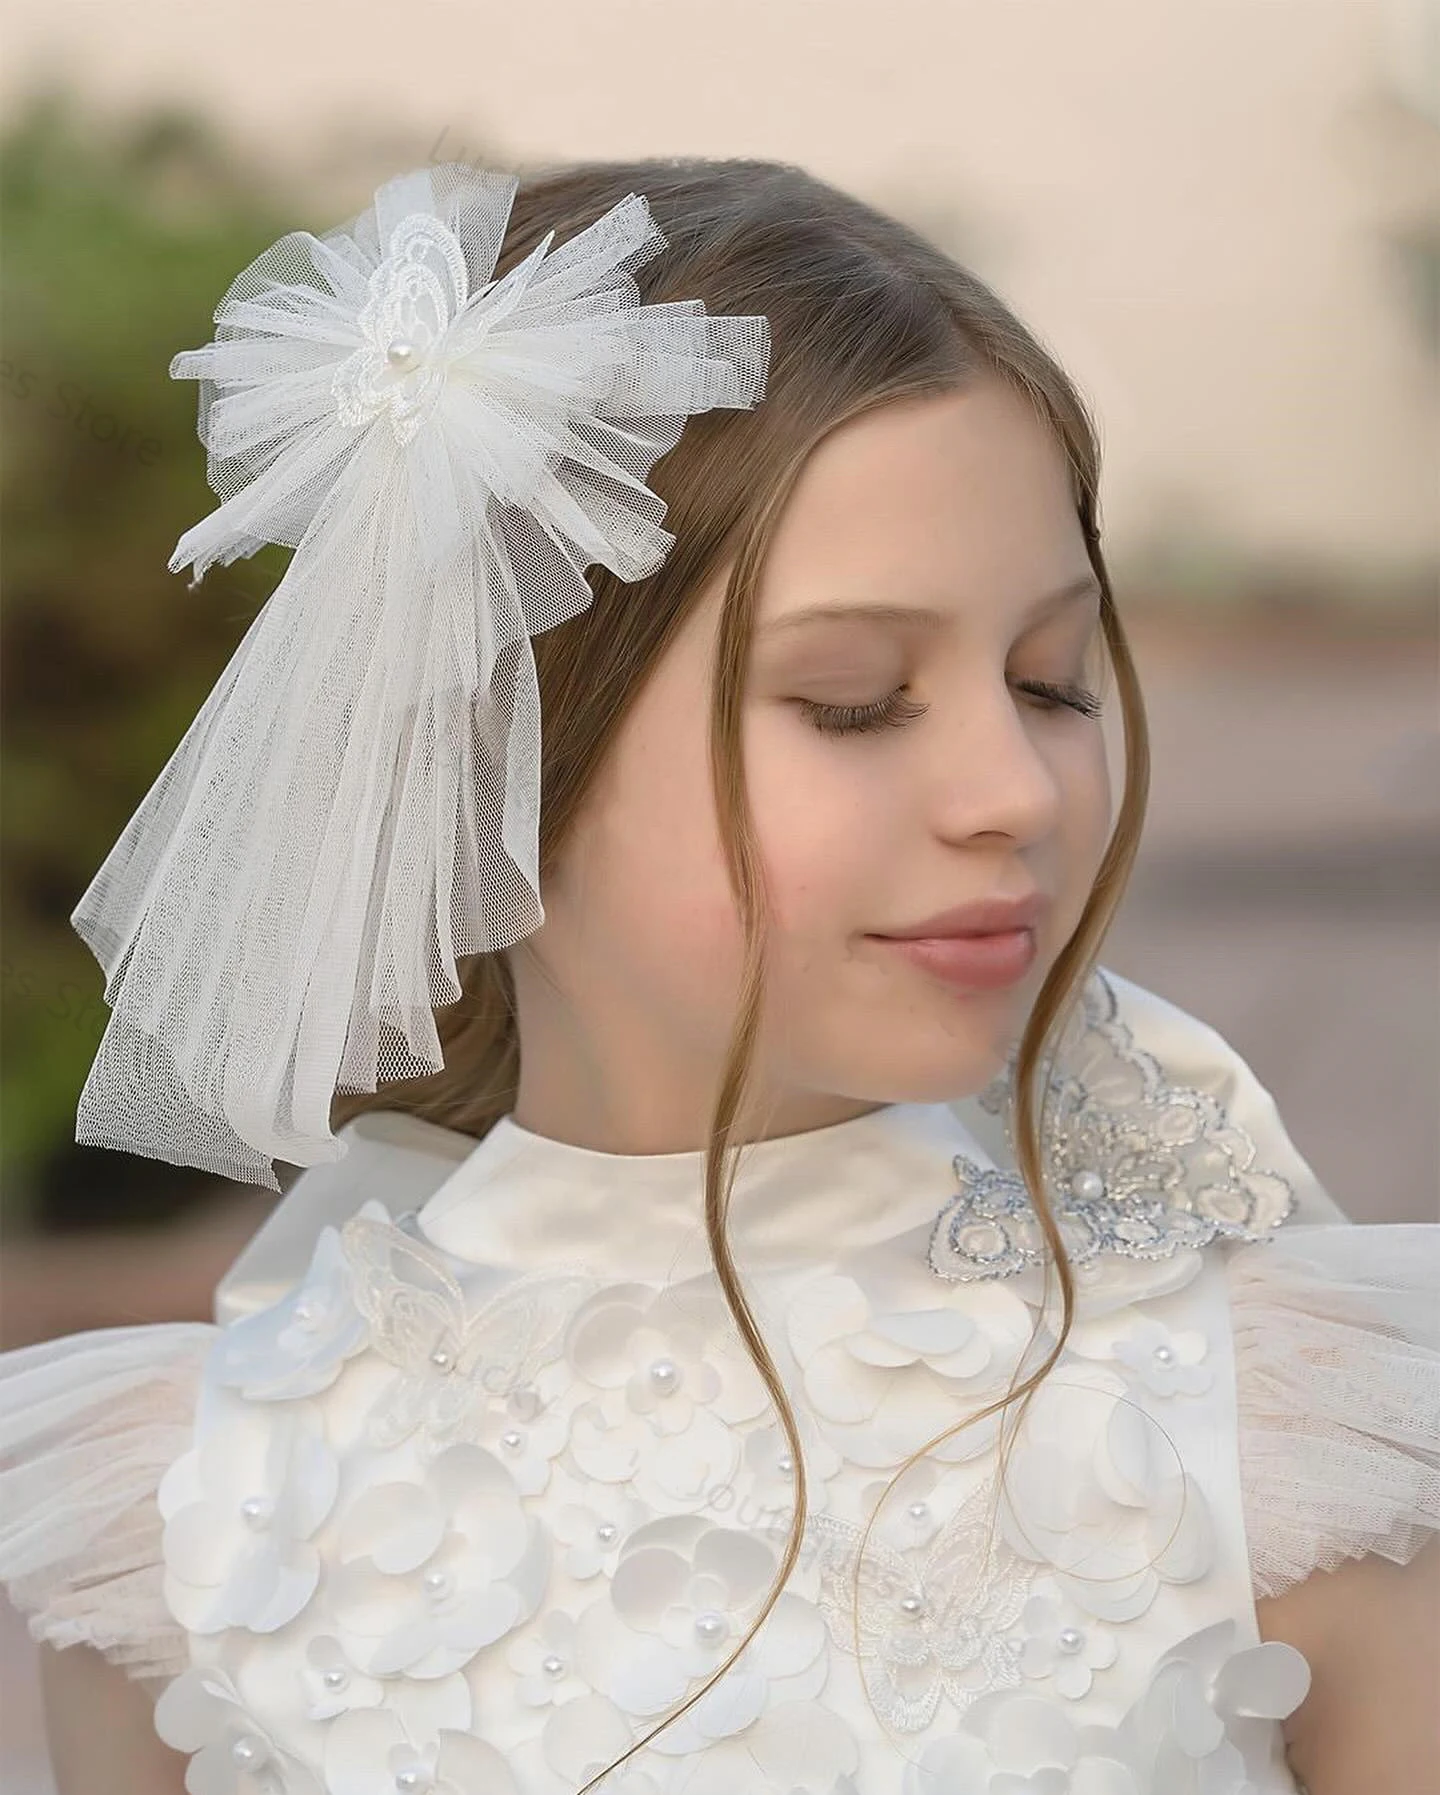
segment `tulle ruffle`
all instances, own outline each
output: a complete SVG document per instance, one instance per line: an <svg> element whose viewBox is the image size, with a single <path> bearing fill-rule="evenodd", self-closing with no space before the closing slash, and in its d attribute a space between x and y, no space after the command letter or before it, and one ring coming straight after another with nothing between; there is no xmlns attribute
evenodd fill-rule
<svg viewBox="0 0 1440 1795"><path fill-rule="evenodd" d="M1440 1524L1440 1224L1291 1227L1269 1242L1238 1247L1227 1257L1235 1344L1242 1496L1256 1596L1274 1596L1313 1573L1371 1553L1408 1564Z"/></svg>
<svg viewBox="0 0 1440 1795"><path fill-rule="evenodd" d="M190 1444L202 1362L219 1329L208 1323L171 1323L111 1328L67 1336L0 1355L0 1579L35 1639L62 1648L81 1642L96 1648L135 1679L160 1684L179 1674L189 1662L186 1637L163 1602L162 1521L155 1500L162 1473Z"/></svg>

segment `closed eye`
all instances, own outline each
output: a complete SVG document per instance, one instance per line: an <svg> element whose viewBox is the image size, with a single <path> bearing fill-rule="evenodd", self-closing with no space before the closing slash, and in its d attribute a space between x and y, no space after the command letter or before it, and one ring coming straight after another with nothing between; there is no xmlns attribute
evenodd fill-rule
<svg viewBox="0 0 1440 1795"><path fill-rule="evenodd" d="M902 725L925 713L930 706L916 703L906 697L906 687L902 686L885 698L865 706L839 706L804 700L797 701L810 723L820 733L838 735L867 732ZM1040 708L1047 712L1067 708L1093 719L1102 715L1103 703L1098 694L1081 685L1068 682L1021 681L1018 688L1040 700Z"/></svg>

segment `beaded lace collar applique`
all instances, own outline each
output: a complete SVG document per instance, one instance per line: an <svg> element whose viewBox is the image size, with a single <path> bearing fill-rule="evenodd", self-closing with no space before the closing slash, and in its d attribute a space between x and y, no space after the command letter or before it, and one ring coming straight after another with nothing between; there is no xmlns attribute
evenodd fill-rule
<svg viewBox="0 0 1440 1795"><path fill-rule="evenodd" d="M1289 1180L1254 1164L1255 1144L1209 1093L1167 1082L1158 1061L1138 1047L1119 1013L1115 989L1098 968L1085 986L1082 1007L1069 1020L1054 1061L1042 1123L1043 1159L1053 1182L1056 1219L1073 1264L1082 1265L1106 1252L1137 1260L1157 1260L1222 1237L1252 1242L1269 1238L1298 1206ZM1045 1262L1048 1248L1020 1172L982 1167L962 1153L952 1161L961 1187L937 1217L927 1254L930 1267L942 1280L966 1282L1007 1277ZM1003 1117L1009 1157L1015 1158L1010 1112L1014 1055L1006 1069L977 1099L985 1111Z"/></svg>

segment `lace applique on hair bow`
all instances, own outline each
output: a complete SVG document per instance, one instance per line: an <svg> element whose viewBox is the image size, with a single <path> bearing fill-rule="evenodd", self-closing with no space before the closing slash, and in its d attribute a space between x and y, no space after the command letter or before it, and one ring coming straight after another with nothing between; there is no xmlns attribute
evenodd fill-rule
<svg viewBox="0 0 1440 1795"><path fill-rule="evenodd" d="M1070 1018L1055 1057L1042 1122L1042 1145L1057 1221L1072 1263L1082 1266L1104 1251L1140 1261L1161 1259L1222 1237L1253 1242L1267 1238L1296 1210L1296 1194L1286 1177L1254 1165L1255 1143L1207 1092L1168 1083L1156 1059L1138 1047L1119 1013L1115 989L1098 969L1085 986L1082 1008ZM960 1188L937 1218L927 1256L932 1271L949 1282L1009 1277L1046 1260L1046 1243L1019 1170L984 1168L963 1154L953 1160ZM1004 1115L1007 1146L1015 1156L1009 1112L1014 1055L1009 1066L977 1100L989 1113Z"/></svg>

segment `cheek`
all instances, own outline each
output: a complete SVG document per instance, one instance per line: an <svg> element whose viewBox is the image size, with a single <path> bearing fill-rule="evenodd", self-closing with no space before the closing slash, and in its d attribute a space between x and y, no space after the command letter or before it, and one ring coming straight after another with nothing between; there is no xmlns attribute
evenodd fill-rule
<svg viewBox="0 0 1440 1795"><path fill-rule="evenodd" d="M587 806L573 897L593 944L623 960L634 972L650 965L655 980L676 979L698 991L739 964L738 926L709 794L710 778L702 731L662 717L649 724L643 717L617 743L606 777Z"/></svg>
<svg viewBox="0 0 1440 1795"><path fill-rule="evenodd" d="M1113 820L1111 783L1104 743L1097 730L1091 751L1070 757L1058 772L1063 794L1056 908L1054 918L1057 947L1073 930L1089 896L1110 836Z"/></svg>

